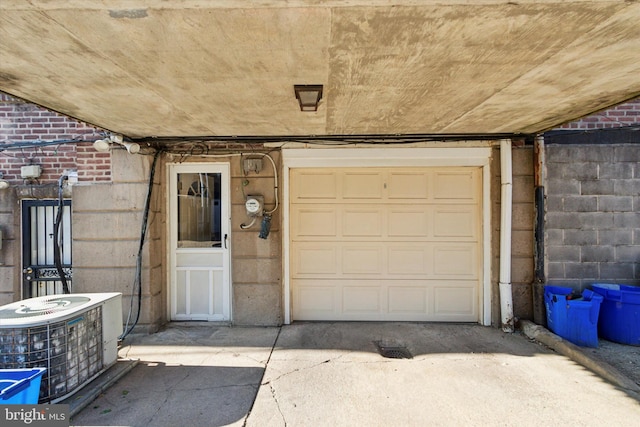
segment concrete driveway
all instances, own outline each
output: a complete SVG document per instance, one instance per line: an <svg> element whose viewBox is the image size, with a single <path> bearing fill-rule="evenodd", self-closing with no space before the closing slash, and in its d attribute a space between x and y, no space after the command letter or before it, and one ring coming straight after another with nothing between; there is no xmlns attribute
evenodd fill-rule
<svg viewBox="0 0 640 427"><path fill-rule="evenodd" d="M78 426L276 426L436 426L511 425L526 426L573 425L598 426L602 425L635 426L640 418L640 403L636 394L613 385L570 359L520 334L504 334L500 330L476 325L401 323L302 323L276 328L256 328L172 325L158 334L128 337L120 353L121 357L140 359L138 365L72 418L71 425ZM379 347L397 352L407 350L412 359L385 358L380 353Z"/></svg>

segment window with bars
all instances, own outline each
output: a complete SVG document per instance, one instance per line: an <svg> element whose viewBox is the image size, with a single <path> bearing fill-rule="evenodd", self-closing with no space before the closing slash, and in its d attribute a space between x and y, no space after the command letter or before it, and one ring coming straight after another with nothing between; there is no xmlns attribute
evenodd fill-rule
<svg viewBox="0 0 640 427"><path fill-rule="evenodd" d="M55 237L54 228L59 204L58 200L23 200L22 205L22 231L23 253L23 299L46 295L63 294L63 284L55 262ZM64 200L60 226L60 237L59 242L61 263L69 288L71 288L72 268L71 235L71 200Z"/></svg>

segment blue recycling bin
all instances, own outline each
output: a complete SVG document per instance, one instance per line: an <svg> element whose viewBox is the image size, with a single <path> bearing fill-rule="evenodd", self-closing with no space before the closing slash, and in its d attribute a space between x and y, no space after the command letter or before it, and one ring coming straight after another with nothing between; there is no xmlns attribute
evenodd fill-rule
<svg viewBox="0 0 640 427"><path fill-rule="evenodd" d="M47 368L29 368L27 369L0 369L0 404L38 404L40 388L42 377Z"/></svg>
<svg viewBox="0 0 640 427"><path fill-rule="evenodd" d="M599 333L601 337L607 340L628 345L640 346L640 287L615 284L594 284L592 287L595 292L603 296L603 301L598 326Z"/></svg>
<svg viewBox="0 0 640 427"><path fill-rule="evenodd" d="M593 291L586 289L582 291L582 295L573 297L573 288L553 286L545 286L544 297L547 316L547 324L550 330L559 336L579 346L592 347L598 347L598 318L603 297Z"/></svg>

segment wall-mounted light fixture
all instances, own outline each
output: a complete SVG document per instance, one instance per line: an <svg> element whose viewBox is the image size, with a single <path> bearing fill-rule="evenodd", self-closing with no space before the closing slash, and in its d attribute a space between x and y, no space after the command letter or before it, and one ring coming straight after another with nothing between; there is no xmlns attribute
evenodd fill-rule
<svg viewBox="0 0 640 427"><path fill-rule="evenodd" d="M139 144L132 142L124 142L123 136L118 134L111 134L103 139L99 139L94 142L94 149L99 152L107 152L112 148L112 144L116 144L124 146L130 154L134 154L139 153L140 149Z"/></svg>
<svg viewBox="0 0 640 427"><path fill-rule="evenodd" d="M317 111L319 103L322 97L323 91L323 85L294 85L294 89L295 95L299 103L301 111Z"/></svg>

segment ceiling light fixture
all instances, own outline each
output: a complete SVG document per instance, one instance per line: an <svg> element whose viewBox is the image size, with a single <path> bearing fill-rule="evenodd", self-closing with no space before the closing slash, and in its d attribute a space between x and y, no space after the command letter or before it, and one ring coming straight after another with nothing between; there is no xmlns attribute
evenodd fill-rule
<svg viewBox="0 0 640 427"><path fill-rule="evenodd" d="M317 111L319 102L322 98L323 90L323 85L294 85L294 90L296 98L299 103L301 111Z"/></svg>

